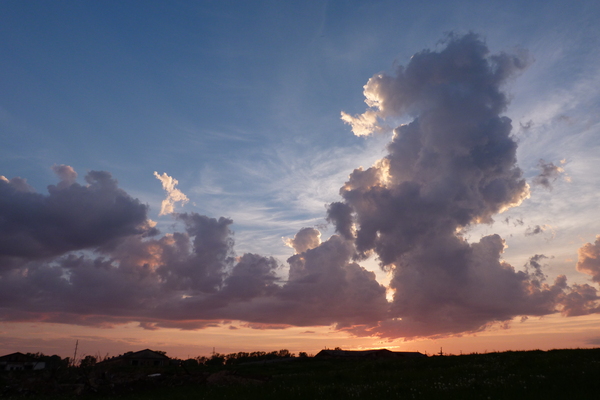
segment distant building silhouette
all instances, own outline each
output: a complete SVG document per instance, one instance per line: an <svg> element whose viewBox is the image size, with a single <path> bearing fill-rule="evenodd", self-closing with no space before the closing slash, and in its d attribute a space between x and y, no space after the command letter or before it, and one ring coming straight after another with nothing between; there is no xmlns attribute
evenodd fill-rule
<svg viewBox="0 0 600 400"><path fill-rule="evenodd" d="M21 370L39 370L45 368L45 362L37 360L37 359L19 352L16 352L0 357L0 370L10 371Z"/></svg>
<svg viewBox="0 0 600 400"><path fill-rule="evenodd" d="M157 352L149 349L145 349L137 352L129 352L122 355L110 358L96 364L97 365L108 365L137 366L167 366L171 362L170 358L161 352Z"/></svg>

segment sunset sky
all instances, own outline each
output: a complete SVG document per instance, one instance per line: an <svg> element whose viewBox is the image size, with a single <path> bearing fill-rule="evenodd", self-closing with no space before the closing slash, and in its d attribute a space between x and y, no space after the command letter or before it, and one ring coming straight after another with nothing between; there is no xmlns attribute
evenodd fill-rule
<svg viewBox="0 0 600 400"><path fill-rule="evenodd" d="M78 339L80 355L113 354L150 348L181 358L241 351L286 349L314 353L325 347L368 348L448 353L600 346L600 128L600 4L596 1L203 1L7 1L0 2L0 355L18 351L70 356Z"/></svg>

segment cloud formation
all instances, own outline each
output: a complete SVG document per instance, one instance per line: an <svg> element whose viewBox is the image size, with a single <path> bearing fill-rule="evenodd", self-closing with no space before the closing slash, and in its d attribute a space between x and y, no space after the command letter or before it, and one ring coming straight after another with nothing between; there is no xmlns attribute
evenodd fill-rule
<svg viewBox="0 0 600 400"><path fill-rule="evenodd" d="M75 250L92 248L108 244L114 240L136 234L148 233L147 216L147 206L134 199L117 186L117 183L108 172L92 171L85 176L86 186L75 183L76 173L69 166L56 166L52 168L61 180L58 184L48 186L48 195L36 193L22 178L0 179L0 258L10 258L34 259L59 255Z"/></svg>
<svg viewBox="0 0 600 400"><path fill-rule="evenodd" d="M169 176L165 173L159 175L155 170L154 175L157 179L161 181L163 188L167 193L167 198L161 202L161 209L158 215L165 215L173 213L174 209L175 203L180 202L183 204L187 203L189 200L185 194L175 187L178 183L178 180Z"/></svg>
<svg viewBox="0 0 600 400"><path fill-rule="evenodd" d="M560 175L564 173L564 169L562 167L558 166L551 162L547 162L540 158L538 165L541 171L533 180L534 184L538 185L550 190L552 189L552 183L556 181Z"/></svg>
<svg viewBox="0 0 600 400"><path fill-rule="evenodd" d="M502 260L505 241L495 233L470 243L462 234L472 225L492 222L495 215L516 206L529 196L529 188L516 161L517 144L511 136L512 122L502 114L509 103L502 86L528 66L528 54L490 54L485 44L476 34L450 35L439 51L425 50L414 55L406 67L400 67L392 74L378 73L364 86L368 111L355 117L343 113L342 120L351 124L355 134L364 135L388 129L387 124L399 118L412 117L411 122L396 128L386 156L368 168L356 167L340 190L341 200L328 205L327 218L337 232L325 240L316 228L306 227L285 242L296 251L284 264L271 257L251 253L236 255L230 218L214 218L194 213L174 213L174 203L188 201L171 176L154 173L167 193L159 214L171 214L185 229L160 236L147 218L147 207L121 189L108 172L92 171L85 176L86 185L77 184L77 173L67 165L52 166L61 182L49 186L47 195L38 194L22 179L0 177L0 321L44 321L108 326L137 320L143 328L177 327L181 329L201 329L225 321L240 320L260 329L290 326L330 325L357 335L372 335L389 338L432 337L480 331L493 324L519 316L551 314L578 315L600 311L598 291L590 285L568 285L564 275L547 282L543 262L546 256L539 254L530 258L522 272ZM600 239L581 248L577 268L600 283ZM392 276L389 289L377 282L375 274L358 264L373 254ZM387 301L387 290L393 292L392 301ZM540 233L544 227L536 227L531 234Z"/></svg>
<svg viewBox="0 0 600 400"><path fill-rule="evenodd" d="M282 283L276 273L281 267L280 263L271 257L248 253L236 258L233 248L234 243L229 226L233 221L223 217L216 219L192 213L175 216L185 225L185 232L178 232L157 238L149 238L140 233L119 239L116 245L96 248L94 255L69 252L49 260L34 260L0 273L0 318L4 321L41 321L105 326L137 320L144 328L175 327L183 329L198 329L215 325L213 321L240 320L271 326L292 325L327 325L350 326L354 324L372 324L385 316L388 304L385 298L386 289L376 281L375 275L350 260L354 251L353 244L335 235L315 248L308 248L288 260L290 267L289 279ZM311 234L318 238L321 234L315 230Z"/></svg>
<svg viewBox="0 0 600 400"><path fill-rule="evenodd" d="M376 253L383 267L394 272L390 287L394 290L389 319L374 327L354 328L360 334L369 333L387 337L414 337L477 331L494 322L508 320L519 315L545 315L559 310L565 293L570 290L562 277L551 284L544 283L539 268L527 272L517 271L501 259L505 243L498 235L485 236L477 243L468 243L460 233L473 224L492 221L494 215L519 204L529 196L529 189L516 162L516 143L511 136L511 120L501 114L507 109L508 99L502 88L507 81L527 67L530 58L526 53L490 55L485 43L474 33L461 36L449 35L445 48L438 52L426 50L414 55L406 67L399 67L392 76L381 72L370 79L364 89L369 116L374 113L382 120L411 116L413 120L394 129L394 138L388 146L388 155L373 167L356 169L340 192L343 201L329 207L329 218L336 226L339 233L355 241L358 259ZM353 234L347 221L354 221Z"/></svg>
<svg viewBox="0 0 600 400"><path fill-rule="evenodd" d="M576 267L578 271L591 275L593 281L600 284L600 235L597 235L595 243L587 243L578 250L578 256L579 254L578 262Z"/></svg>
<svg viewBox="0 0 600 400"><path fill-rule="evenodd" d="M287 239L284 241L287 245L295 250L298 254L314 248L321 244L321 234L318 230L314 228L309 227L307 228L303 228L297 232L293 239Z"/></svg>

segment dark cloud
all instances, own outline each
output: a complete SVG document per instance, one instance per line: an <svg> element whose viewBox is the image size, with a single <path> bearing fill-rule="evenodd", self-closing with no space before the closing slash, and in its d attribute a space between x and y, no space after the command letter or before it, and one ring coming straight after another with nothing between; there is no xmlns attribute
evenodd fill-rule
<svg viewBox="0 0 600 400"><path fill-rule="evenodd" d="M544 259L548 259L548 257L542 254L537 254L529 258L528 263L524 265L526 269L531 276L535 278L536 282L543 282L547 277L543 272L543 266L542 262Z"/></svg>
<svg viewBox="0 0 600 400"><path fill-rule="evenodd" d="M20 200L28 200L37 205L53 204L38 213L60 225L60 235L69 238L76 233L90 235L88 230L105 229L90 236L97 240L81 238L74 244L65 240L39 240L47 226L33 218L28 229L20 227L44 245L44 251L16 253L7 247L7 236L2 236L3 268L0 274L0 319L6 321L39 321L104 326L106 327L137 320L142 328L151 330L167 327L199 329L217 325L225 320L242 320L262 329L295 325L331 325L347 326L357 323L373 323L384 317L388 306L385 296L385 288L376 281L375 275L351 261L354 250L353 244L336 235L321 244L319 231L313 228L302 229L290 242L298 253L290 259L290 277L283 283L277 273L281 266L275 259L254 254L235 255L231 219L222 217L217 219L192 213L172 215L185 226L185 231L149 238L139 226L147 226L145 207L117 187L108 173L89 173L86 187L70 181L76 176L70 167L54 167L61 178L61 184L49 187L50 196L37 195L29 190L17 190L10 181L3 180L2 202L15 208ZM99 226L94 212L105 218L104 224ZM11 258L18 257L21 262L6 265ZM11 227L10 220L4 219L4 226ZM4 208L5 215L15 216ZM22 207L34 213L33 207ZM17 181L19 189L24 181Z"/></svg>
<svg viewBox="0 0 600 400"><path fill-rule="evenodd" d="M564 173L564 169L558 166L551 162L546 162L541 158L538 163L538 166L542 172L533 179L533 184L538 185L550 190L552 189L552 183L557 180L561 173Z"/></svg>
<svg viewBox="0 0 600 400"><path fill-rule="evenodd" d="M29 259L59 255L69 251L104 245L114 239L142 233L147 230L147 206L132 198L117 186L117 183L108 172L90 171L85 178L87 185L80 185L74 182L75 173L69 166L53 167L61 179L58 185L50 185L48 189L49 195L34 193L24 180L15 179L9 180L0 179L0 258L15 257Z"/></svg>
<svg viewBox="0 0 600 400"><path fill-rule="evenodd" d="M373 334L389 337L430 336L478 331L493 322L509 320L518 315L545 315L561 309L561 301L570 289L561 278L550 285L543 282L539 255L530 260L528 272L518 271L500 259L505 243L498 235L486 236L476 243L468 243L460 234L462 229L476 223L490 223L494 215L518 204L529 195L528 187L516 162L516 143L511 135L511 120L501 115L508 105L508 96L501 90L504 83L527 66L530 58L524 53L490 55L485 44L477 35L449 36L445 47L438 52L426 51L415 54L406 67L399 67L393 75L382 73L373 76L365 87L366 102L379 118L396 118L408 115L414 117L411 122L396 128L386 158L367 170L356 169L340 192L351 212L345 211L344 221L353 220L355 224L355 241L359 258L375 252L383 266L394 271L390 287L395 291L389 318L375 327L353 327L356 334ZM337 231L347 231L345 223ZM335 223L340 218L329 218Z"/></svg>
<svg viewBox="0 0 600 400"><path fill-rule="evenodd" d="M543 233L546 229L546 227L544 226L537 225L534 227L528 227L526 231L525 232L525 236L532 236Z"/></svg>
<svg viewBox="0 0 600 400"><path fill-rule="evenodd" d="M594 313L600 313L600 298L597 289L587 284L580 285L578 284L573 284L568 290L561 294L560 305L562 314L568 316L575 316L586 315Z"/></svg>
<svg viewBox="0 0 600 400"><path fill-rule="evenodd" d="M18 177L13 178L9 180L5 177L4 176L0 176L0 182L3 182L11 186L15 191L25 193L34 193L35 189L29 185L25 179Z"/></svg>

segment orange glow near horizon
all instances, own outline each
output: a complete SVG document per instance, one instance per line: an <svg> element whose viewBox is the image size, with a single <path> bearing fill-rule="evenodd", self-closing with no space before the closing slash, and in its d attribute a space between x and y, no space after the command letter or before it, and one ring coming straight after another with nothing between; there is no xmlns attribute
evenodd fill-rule
<svg viewBox="0 0 600 400"><path fill-rule="evenodd" d="M531 318L523 322L518 319L511 321L509 329L496 326L476 334L433 339L393 340L369 337L353 337L345 333L336 331L329 327L291 327L284 329L255 329L242 322L234 321L230 324L193 331L188 331L166 328L146 330L133 323L100 330L96 327L90 327L43 323L0 323L0 354L8 354L14 352L38 352L72 357L75 341L79 341L78 355L114 356L126 352L147 348L166 351L169 356L183 359L210 355L214 348L216 352L225 354L242 351L269 351L285 349L297 354L301 351L314 354L324 348L362 349L385 348L396 351L417 351L431 355L439 353L441 347L445 354L461 354L493 352L497 351L597 347L600 343L600 336L597 329L600 317L588 316L565 318L557 315L535 319Z"/></svg>

